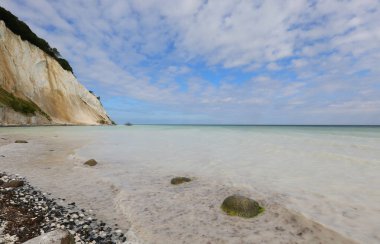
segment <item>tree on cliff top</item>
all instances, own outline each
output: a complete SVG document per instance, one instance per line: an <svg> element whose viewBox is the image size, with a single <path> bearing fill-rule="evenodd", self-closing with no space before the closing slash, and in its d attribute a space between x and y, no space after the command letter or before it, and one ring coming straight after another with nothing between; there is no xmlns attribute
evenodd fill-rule
<svg viewBox="0 0 380 244"><path fill-rule="evenodd" d="M27 24L20 20L14 15L10 12L0 6L0 20L4 21L6 26L15 34L20 36L22 40L25 40L38 47L46 53L53 58L60 64L62 68L69 71L73 73L72 68L67 61L68 60L63 59L57 49L50 47L47 41L39 37L31 30Z"/></svg>

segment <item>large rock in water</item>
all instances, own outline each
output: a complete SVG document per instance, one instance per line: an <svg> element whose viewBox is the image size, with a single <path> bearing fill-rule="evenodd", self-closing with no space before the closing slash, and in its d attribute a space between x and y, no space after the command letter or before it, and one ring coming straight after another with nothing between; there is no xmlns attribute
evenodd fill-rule
<svg viewBox="0 0 380 244"><path fill-rule="evenodd" d="M49 232L42 235L34 238L23 243L26 244L75 244L75 241L73 237L68 231L62 230L56 230Z"/></svg>
<svg viewBox="0 0 380 244"><path fill-rule="evenodd" d="M172 179L171 180L171 184L176 185L181 184L186 182L190 182L191 180L190 178L184 177L176 177Z"/></svg>
<svg viewBox="0 0 380 244"><path fill-rule="evenodd" d="M25 140L16 140L15 143L29 143Z"/></svg>
<svg viewBox="0 0 380 244"><path fill-rule="evenodd" d="M23 40L6 27L5 22L0 20L0 125L23 125L60 124L80 124L87 125L110 124L112 123L97 97L80 84L72 73L66 70L53 58L36 46L28 42Z"/></svg>
<svg viewBox="0 0 380 244"><path fill-rule="evenodd" d="M256 216L260 213L264 211L264 208L261 207L258 202L246 197L238 195L234 195L226 198L223 202L221 206L221 209L229 215L234 216L238 216L246 218L251 218Z"/></svg>
<svg viewBox="0 0 380 244"><path fill-rule="evenodd" d="M83 164L90 166L93 166L97 165L97 161L93 159L91 159L87 161Z"/></svg>

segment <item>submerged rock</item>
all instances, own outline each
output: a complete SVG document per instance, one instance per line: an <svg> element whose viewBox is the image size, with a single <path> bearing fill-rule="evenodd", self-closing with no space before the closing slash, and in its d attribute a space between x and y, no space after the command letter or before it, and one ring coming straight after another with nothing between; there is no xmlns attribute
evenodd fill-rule
<svg viewBox="0 0 380 244"><path fill-rule="evenodd" d="M90 166L93 166L97 165L97 161L93 159L91 159L87 161L83 164Z"/></svg>
<svg viewBox="0 0 380 244"><path fill-rule="evenodd" d="M11 180L7 182L6 182L1 185L1 187L6 188L13 188L20 187L24 185L24 182L20 180Z"/></svg>
<svg viewBox="0 0 380 244"><path fill-rule="evenodd" d="M221 209L229 215L234 216L238 216L246 218L251 218L256 216L265 210L264 209L264 208L260 206L258 202L249 198L242 196L238 195L234 195L226 198L223 202L221 206Z"/></svg>
<svg viewBox="0 0 380 244"><path fill-rule="evenodd" d="M74 244L75 242L74 238L73 237L68 231L62 230L55 230L34 238L28 241L24 242L26 244L42 244L40 243L47 244Z"/></svg>
<svg viewBox="0 0 380 244"><path fill-rule="evenodd" d="M15 143L29 143L25 140L16 140Z"/></svg>
<svg viewBox="0 0 380 244"><path fill-rule="evenodd" d="M186 182L190 182L191 180L190 178L184 177L176 177L172 179L171 180L171 184L176 185L181 184Z"/></svg>

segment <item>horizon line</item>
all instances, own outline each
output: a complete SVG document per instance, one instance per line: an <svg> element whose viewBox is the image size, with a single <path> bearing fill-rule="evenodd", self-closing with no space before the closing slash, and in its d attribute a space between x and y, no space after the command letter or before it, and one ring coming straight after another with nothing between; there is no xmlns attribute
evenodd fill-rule
<svg viewBox="0 0 380 244"><path fill-rule="evenodd" d="M137 123L135 124L131 123L131 125L156 125L185 126L372 126L376 127L380 126L380 124L217 124L209 123L211 124L203 123L193 123L195 124L189 123L183 123L185 124L177 123ZM118 124L121 125L125 125L123 124Z"/></svg>

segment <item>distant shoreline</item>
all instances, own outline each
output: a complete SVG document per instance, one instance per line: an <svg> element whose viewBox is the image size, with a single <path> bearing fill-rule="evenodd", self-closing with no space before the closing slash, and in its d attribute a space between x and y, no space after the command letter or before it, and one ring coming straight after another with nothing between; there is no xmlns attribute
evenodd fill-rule
<svg viewBox="0 0 380 244"><path fill-rule="evenodd" d="M82 125L64 124L53 124L55 125L49 124L45 124L47 125L0 125L0 128L4 128L19 127L61 127L72 126L72 127L76 126L80 127L97 126L115 126L113 125Z"/></svg>
<svg viewBox="0 0 380 244"><path fill-rule="evenodd" d="M273 124L133 124L136 125L142 125L161 126L249 126L268 127L380 127L380 125L330 125L327 124L325 125L305 125L299 124L301 125L295 124L288 124L290 125L285 124L281 124L277 125Z"/></svg>
<svg viewBox="0 0 380 244"><path fill-rule="evenodd" d="M277 125L267 124L269 125L263 124L137 124L137 123L132 126L190 126L215 127L272 127L305 127L303 128L312 127L319 127L323 128L332 127L344 127L348 128L350 127L373 128L380 128L380 125L327 125L329 124L323 125L301 125L291 124L287 125L285 124ZM84 127L109 126L113 126L128 127L130 126L122 124L110 125L83 125L77 124L79 125L73 124L48 124L44 125L0 125L0 128L24 127L68 127L66 126L73 127Z"/></svg>

